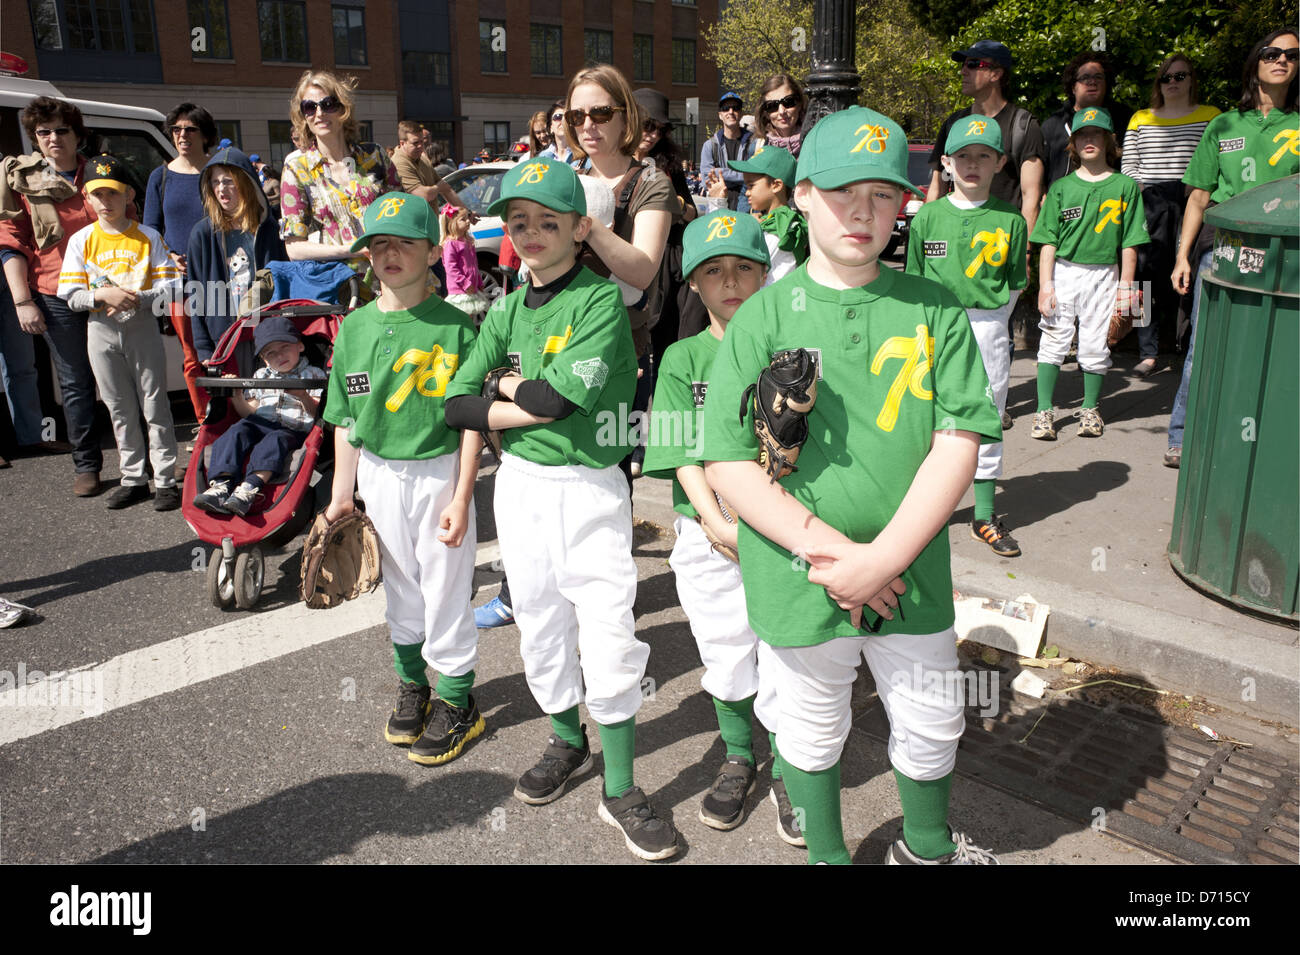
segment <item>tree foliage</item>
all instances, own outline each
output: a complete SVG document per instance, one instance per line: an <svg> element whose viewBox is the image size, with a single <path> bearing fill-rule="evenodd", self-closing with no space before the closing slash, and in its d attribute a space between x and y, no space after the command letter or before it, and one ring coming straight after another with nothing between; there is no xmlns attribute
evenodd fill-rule
<svg viewBox="0 0 1300 955"><path fill-rule="evenodd" d="M907 5L913 16L917 21L925 24L930 33L942 39L949 39L958 34L970 20L980 15L995 4L996 0L907 0Z"/></svg>

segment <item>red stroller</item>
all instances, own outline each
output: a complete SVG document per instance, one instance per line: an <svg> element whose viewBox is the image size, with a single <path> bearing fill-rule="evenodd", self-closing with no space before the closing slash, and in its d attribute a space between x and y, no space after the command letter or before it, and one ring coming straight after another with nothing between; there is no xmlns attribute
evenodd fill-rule
<svg viewBox="0 0 1300 955"><path fill-rule="evenodd" d="M207 565L207 592L213 605L224 610L233 602L240 610L252 609L261 595L265 574L262 544L276 548L290 541L310 523L317 508L313 476L320 474L319 484L328 496L333 447L320 416L326 402L323 394L315 423L301 447L294 453L284 473L272 477L265 492L245 517L211 514L192 504L198 490L206 488L211 444L240 418L228 398L235 388L322 388L321 380L279 379L273 382L251 379L256 362L253 350L254 331L262 319L276 315L290 319L302 337L309 363L327 370L335 336L346 311L342 306L306 300L286 300L270 304L241 318L223 334L206 366L214 374L235 374L238 378L202 377L197 381L212 397L196 440L183 486L182 515L200 539L214 548Z"/></svg>

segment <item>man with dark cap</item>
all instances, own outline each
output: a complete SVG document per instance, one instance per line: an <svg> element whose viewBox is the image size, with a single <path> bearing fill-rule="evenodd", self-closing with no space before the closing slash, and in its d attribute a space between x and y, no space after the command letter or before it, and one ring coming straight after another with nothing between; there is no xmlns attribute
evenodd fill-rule
<svg viewBox="0 0 1300 955"><path fill-rule="evenodd" d="M728 208L744 212L749 211L748 203L743 194L743 174L729 168L729 161L746 158L751 134L741 128L740 122L743 111L743 102L738 93L726 91L720 99L718 114L721 126L715 134L707 140L702 149L700 167L701 180L706 193L710 186L711 173L717 172L713 178L721 177L726 187L726 199Z"/></svg>

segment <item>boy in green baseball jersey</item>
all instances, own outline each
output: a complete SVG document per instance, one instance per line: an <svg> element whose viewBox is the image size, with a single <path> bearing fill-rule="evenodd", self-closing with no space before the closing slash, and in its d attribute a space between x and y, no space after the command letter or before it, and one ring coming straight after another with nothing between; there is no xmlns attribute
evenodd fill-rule
<svg viewBox="0 0 1300 955"><path fill-rule="evenodd" d="M1077 435L1100 438L1105 427L1097 407L1105 372L1112 365L1107 341L1111 318L1116 311L1135 314L1141 309L1140 293L1134 281L1137 263L1137 246L1150 242L1141 191L1132 179L1116 171L1119 153L1109 112L1097 106L1075 112L1068 149L1079 168L1051 185L1029 241L1041 245L1039 299L1041 339L1037 362L1037 406L1031 438L1055 441L1054 389L1078 323L1078 364L1084 375L1084 394Z"/></svg>
<svg viewBox="0 0 1300 955"><path fill-rule="evenodd" d="M765 284L770 284L780 279L806 260L808 253L807 227L803 217L791 203L796 164L794 157L783 147L765 145L758 147L750 160L734 160L729 165L744 175L746 197L763 230L771 264Z"/></svg>
<svg viewBox="0 0 1300 955"><path fill-rule="evenodd" d="M592 768L592 756L578 706L583 701L600 731L606 776L597 814L624 834L628 849L642 859L663 859L678 852L677 833L669 821L659 818L633 777L636 714L642 702L641 683L650 648L635 637L632 612L638 573L632 557L631 505L627 483L617 465L627 454L640 424L629 420L638 366L619 287L577 264L578 248L590 229L585 193L571 166L551 159L537 159L510 169L488 214L500 215L517 252L530 269L530 284L495 302L482 324L475 350L449 389L448 418L453 427L502 430L502 462L496 474L494 510L528 684L554 730L539 763L520 777L514 795L527 804L545 804L561 796L573 778ZM496 400L479 396L487 373L506 366L512 371L500 378Z"/></svg>
<svg viewBox="0 0 1300 955"><path fill-rule="evenodd" d="M673 344L666 350L655 392L646 457L646 473L673 479L676 542L669 562L674 571L678 594L706 668L701 685L712 696L727 757L700 807L699 820L714 829L729 830L741 825L756 778L752 720L756 712L765 725L775 726L774 698L760 679L762 646L749 624L739 566L734 559L738 528L706 481L700 456L700 413L708 387L711 368L730 319L737 309L764 284L769 259L764 234L753 217L722 209L692 222L683 234L683 273L707 309L711 324L701 333ZM774 734L769 734L773 753L772 799L778 810L778 835L790 844L804 845L783 781Z"/></svg>
<svg viewBox="0 0 1300 955"><path fill-rule="evenodd" d="M398 701L384 731L387 741L410 746L409 759L429 766L449 762L486 728L472 690L477 659L477 634L471 604L476 535L472 497L481 447L478 434L458 435L444 420L445 389L469 351L475 336L471 318L427 292L428 271L439 255L437 220L427 202L395 192L373 202L364 215L364 234L352 244L353 253L364 249L382 288L379 298L348 315L336 338L324 419L335 426L335 470L326 519L333 521L353 510L353 486L358 488L380 539L389 626L400 687ZM431 702L426 665L438 672L437 698Z"/></svg>
<svg viewBox="0 0 1300 955"><path fill-rule="evenodd" d="M1000 416L1005 410L1011 361L1006 344L1007 321L1026 282L1026 223L1018 209L990 194L992 179L1006 163L999 124L989 117L973 114L953 124L941 160L954 185L954 191L938 201L924 205L912 223L907 253L907 272L935 280L951 290L965 308L973 330ZM1017 557L1022 551L994 513L995 484L1002 471L1003 443L981 445L974 484L975 502L972 537L988 544L998 556Z"/></svg>
<svg viewBox="0 0 1300 955"><path fill-rule="evenodd" d="M974 477L978 444L1001 439L1000 421L969 321L953 294L934 282L879 266L908 183L906 138L900 126L879 113L856 106L824 117L805 137L798 164L795 197L809 219L810 259L782 282L759 291L735 313L714 363L704 411L704 457L709 484L740 513L739 551L750 624L769 649L778 714L777 738L790 799L801 817L810 862L849 863L842 830L839 761L851 722L850 696L858 665L865 654L892 728L888 750L903 806L903 833L890 849L890 862L941 864L994 861L991 855L947 827L948 801L957 747L965 722L955 637L947 521ZM755 459L758 445L750 423L736 421L742 394L778 351L804 347L818 358L820 378L797 471L773 484Z"/></svg>

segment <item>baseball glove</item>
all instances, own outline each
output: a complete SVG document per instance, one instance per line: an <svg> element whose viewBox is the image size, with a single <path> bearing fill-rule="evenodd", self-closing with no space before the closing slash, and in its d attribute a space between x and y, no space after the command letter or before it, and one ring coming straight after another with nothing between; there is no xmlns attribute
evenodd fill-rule
<svg viewBox="0 0 1300 955"><path fill-rule="evenodd" d="M712 549L733 562L738 563L738 552L733 547L717 538L703 520L697 517L697 521L711 545ZM729 523L734 525L736 521L729 506L720 495L714 492L723 516Z"/></svg>
<svg viewBox="0 0 1300 955"><path fill-rule="evenodd" d="M1129 334L1133 327L1135 316L1142 314L1142 294L1140 290L1135 290L1127 310L1119 308L1118 304L1111 318L1107 339L1108 348L1113 348Z"/></svg>
<svg viewBox="0 0 1300 955"><path fill-rule="evenodd" d="M304 545L301 566L300 596L308 606L315 609L332 607L375 589L381 578L381 561L378 535L370 519L362 511L354 511L331 524L323 514L318 514Z"/></svg>
<svg viewBox="0 0 1300 955"><path fill-rule="evenodd" d="M485 377L481 391L481 396L491 401L503 400L499 392L499 384L502 377L516 373L512 366L503 366L491 370ZM485 430L480 432L485 444L492 453L494 459L500 464L501 440L501 432L497 430Z"/></svg>
<svg viewBox="0 0 1300 955"><path fill-rule="evenodd" d="M742 424L750 407L752 394L753 426L759 445L758 462L769 476L771 484L798 469L795 463L808 436L807 416L816 400L817 362L807 350L801 348L777 353L769 366L761 372L756 383L748 387L742 395L740 417Z"/></svg>

